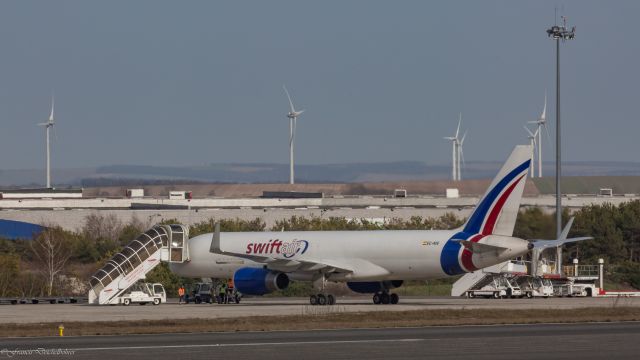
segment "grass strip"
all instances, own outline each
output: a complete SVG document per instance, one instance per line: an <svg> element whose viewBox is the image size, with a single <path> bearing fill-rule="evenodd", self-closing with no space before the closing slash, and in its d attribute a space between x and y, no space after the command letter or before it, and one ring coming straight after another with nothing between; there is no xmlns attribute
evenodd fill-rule
<svg viewBox="0 0 640 360"><path fill-rule="evenodd" d="M624 321L640 321L640 307L589 308L573 309L544 309L509 310L501 309L437 310L419 310L392 312L346 312L339 306L307 307L299 314L283 316L262 316L214 319L178 319L119 321L73 322L63 323L65 336L173 333L295 330L355 328L414 327L431 326L474 325L603 322ZM57 336L59 323L44 322L46 323L6 324L0 328L0 337Z"/></svg>

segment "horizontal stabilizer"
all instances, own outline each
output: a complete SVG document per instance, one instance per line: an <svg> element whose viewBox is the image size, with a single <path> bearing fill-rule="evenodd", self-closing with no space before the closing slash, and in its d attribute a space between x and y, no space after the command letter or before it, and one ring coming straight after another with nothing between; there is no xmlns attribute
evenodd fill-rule
<svg viewBox="0 0 640 360"><path fill-rule="evenodd" d="M534 239L530 240L530 245L529 245L531 249L544 249L554 247L558 247L568 243L587 240L594 239L591 237L585 237L567 238L572 225L575 218L571 217L566 225L562 231L559 239L551 240Z"/></svg>
<svg viewBox="0 0 640 360"><path fill-rule="evenodd" d="M482 243L459 239L453 239L452 242L458 242L473 253L494 252L501 252L507 250L507 248L494 245L484 244Z"/></svg>
<svg viewBox="0 0 640 360"><path fill-rule="evenodd" d="M588 240L593 239L593 237L577 237L575 238L564 239L554 240L540 240L538 239L534 240L530 240L533 249L542 249L561 246L567 243Z"/></svg>

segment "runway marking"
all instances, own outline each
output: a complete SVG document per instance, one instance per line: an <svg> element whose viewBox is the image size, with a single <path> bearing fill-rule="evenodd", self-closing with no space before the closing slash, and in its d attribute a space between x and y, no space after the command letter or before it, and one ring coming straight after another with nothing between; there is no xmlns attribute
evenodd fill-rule
<svg viewBox="0 0 640 360"><path fill-rule="evenodd" d="M432 339L408 338L406 339L382 339L360 340L346 340L324 341L311 341L289 342L272 342L250 343L232 343L200 344L178 345L143 346L104 347L86 348L80 348L68 349L74 351L94 351L117 350L136 350L159 349L192 348L223 347L242 347L265 346L277 346L300 345L309 345L344 344L371 343L404 342L412 342L431 341L442 340L440 339Z"/></svg>

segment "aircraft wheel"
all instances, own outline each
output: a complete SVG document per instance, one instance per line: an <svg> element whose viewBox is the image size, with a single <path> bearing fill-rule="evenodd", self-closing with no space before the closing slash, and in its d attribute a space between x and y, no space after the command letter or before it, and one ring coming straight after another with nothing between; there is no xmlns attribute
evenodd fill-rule
<svg viewBox="0 0 640 360"><path fill-rule="evenodd" d="M327 303L327 299L324 294L319 294L317 295L318 305L326 305Z"/></svg>
<svg viewBox="0 0 640 360"><path fill-rule="evenodd" d="M396 305L394 304L398 304L399 300L399 296L395 293L392 293L390 296L390 303Z"/></svg>
<svg viewBox="0 0 640 360"><path fill-rule="evenodd" d="M153 301L153 305L159 305L161 302L162 301L158 298L154 298Z"/></svg>
<svg viewBox="0 0 640 360"><path fill-rule="evenodd" d="M376 304L380 304L381 302L381 295L378 293L377 293L373 295L373 303Z"/></svg>
<svg viewBox="0 0 640 360"><path fill-rule="evenodd" d="M318 303L318 299L316 295L311 295L309 301L310 299L310 304L313 305L317 305Z"/></svg>
<svg viewBox="0 0 640 360"><path fill-rule="evenodd" d="M328 305L334 305L336 304L336 300L334 296L335 295L329 294L327 297L327 301Z"/></svg>
<svg viewBox="0 0 640 360"><path fill-rule="evenodd" d="M390 302L390 297L388 293L383 293L381 296L381 303L384 304L389 304Z"/></svg>
<svg viewBox="0 0 640 360"><path fill-rule="evenodd" d="M123 304L125 306L129 306L131 302L131 300L127 298L128 299L124 299Z"/></svg>

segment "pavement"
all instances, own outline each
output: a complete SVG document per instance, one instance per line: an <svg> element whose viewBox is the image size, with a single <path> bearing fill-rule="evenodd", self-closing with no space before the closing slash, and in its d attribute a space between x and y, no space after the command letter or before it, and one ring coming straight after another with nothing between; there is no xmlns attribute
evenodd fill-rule
<svg viewBox="0 0 640 360"><path fill-rule="evenodd" d="M603 358L638 359L640 335L640 322L622 323L560 324L439 327L298 331L175 334L29 338L16 338L0 339L0 358L45 358L96 359L133 358L140 360L165 358L186 359L198 358L207 359L306 359L423 359L427 358L446 359L569 359L599 359Z"/></svg>
<svg viewBox="0 0 640 360"><path fill-rule="evenodd" d="M179 319L210 319L268 315L313 315L329 313L399 311L443 309L572 309L590 307L640 307L640 297L634 298L570 298L498 299L438 297L401 297L399 305L373 305L370 297L355 297L339 298L336 306L310 306L307 298L246 298L239 304L220 305L216 304L188 304L178 305L173 299L168 303L159 305L101 306L82 304L48 304L0 305L0 324L87 321L117 321Z"/></svg>

